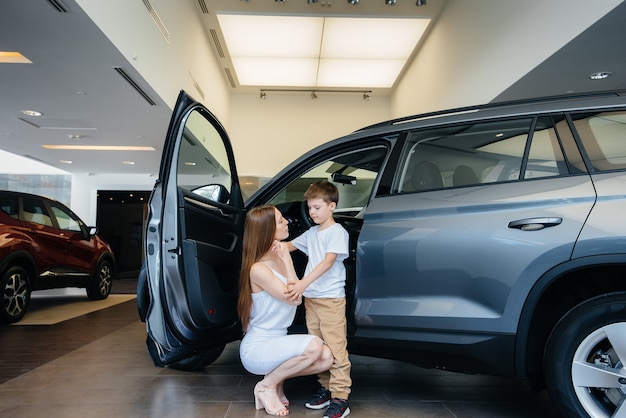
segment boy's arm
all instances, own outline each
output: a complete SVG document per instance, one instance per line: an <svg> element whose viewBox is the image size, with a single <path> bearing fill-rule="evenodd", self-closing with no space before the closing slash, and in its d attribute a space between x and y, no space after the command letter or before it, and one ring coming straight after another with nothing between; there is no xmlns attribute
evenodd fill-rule
<svg viewBox="0 0 626 418"><path fill-rule="evenodd" d="M330 269L335 261L337 257L337 253L326 253L324 259L318 264L314 267L310 273L297 282L293 284L293 287L291 287L291 293L292 297L300 297L306 288Z"/></svg>
<svg viewBox="0 0 626 418"><path fill-rule="evenodd" d="M291 241L287 241L283 243L286 244L287 248L288 248L289 252L292 252L298 249L297 248Z"/></svg>

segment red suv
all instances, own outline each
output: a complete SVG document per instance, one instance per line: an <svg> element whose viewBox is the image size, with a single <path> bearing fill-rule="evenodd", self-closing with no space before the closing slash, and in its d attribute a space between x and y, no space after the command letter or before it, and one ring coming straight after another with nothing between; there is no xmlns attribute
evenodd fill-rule
<svg viewBox="0 0 626 418"><path fill-rule="evenodd" d="M96 227L87 227L83 221L64 205L54 200L30 194L7 191L0 191L0 290L2 294L2 302L0 306L0 323L4 324L17 322L26 314L30 301L31 291L56 288L73 287L85 288L89 299L98 300L107 298L110 292L114 270L114 255L109 245L97 235Z"/></svg>

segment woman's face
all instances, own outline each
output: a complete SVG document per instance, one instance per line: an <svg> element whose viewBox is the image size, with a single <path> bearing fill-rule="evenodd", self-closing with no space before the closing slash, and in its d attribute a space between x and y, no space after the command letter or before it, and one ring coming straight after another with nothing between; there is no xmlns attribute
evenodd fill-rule
<svg viewBox="0 0 626 418"><path fill-rule="evenodd" d="M275 240L281 241L287 239L289 235L288 222L282 215L282 213L277 209L275 209L276 228L275 235Z"/></svg>

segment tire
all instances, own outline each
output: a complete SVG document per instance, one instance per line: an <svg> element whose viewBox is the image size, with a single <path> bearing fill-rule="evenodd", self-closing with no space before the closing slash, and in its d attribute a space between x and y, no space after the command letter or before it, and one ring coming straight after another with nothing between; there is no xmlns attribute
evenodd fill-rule
<svg viewBox="0 0 626 418"><path fill-rule="evenodd" d="M225 348L225 345L221 345L223 346L216 347L176 362L169 365L169 367L174 369L186 371L193 371L201 369L217 360L222 353Z"/></svg>
<svg viewBox="0 0 626 418"><path fill-rule="evenodd" d="M112 263L108 260L102 260L99 265L91 284L87 286L86 290L88 298L91 300L100 300L105 299L109 296L111 289L113 272Z"/></svg>
<svg viewBox="0 0 626 418"><path fill-rule="evenodd" d="M137 305L139 317L142 322L146 322L150 301L150 295L147 276L147 270L144 263L141 269L138 277L136 295L137 293Z"/></svg>
<svg viewBox="0 0 626 418"><path fill-rule="evenodd" d="M584 302L574 308L565 315L555 327L548 340L544 360L546 383L551 399L563 416L600 418L625 415L626 411L625 392L626 382L626 292L618 292L599 296Z"/></svg>
<svg viewBox="0 0 626 418"><path fill-rule="evenodd" d="M0 288L2 291L2 303L0 311L0 323L7 324L18 322L23 318L29 307L31 298L31 281L27 271L18 265L10 268L4 273L0 279Z"/></svg>

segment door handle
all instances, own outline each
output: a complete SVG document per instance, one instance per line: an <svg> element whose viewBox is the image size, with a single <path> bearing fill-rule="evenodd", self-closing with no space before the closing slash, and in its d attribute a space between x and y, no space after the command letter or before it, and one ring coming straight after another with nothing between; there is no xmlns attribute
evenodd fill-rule
<svg viewBox="0 0 626 418"><path fill-rule="evenodd" d="M509 222L508 227L515 229L519 229L523 231L532 231L544 229L544 228L556 226L562 223L562 218L558 217L539 217L537 218L529 218L517 220Z"/></svg>

